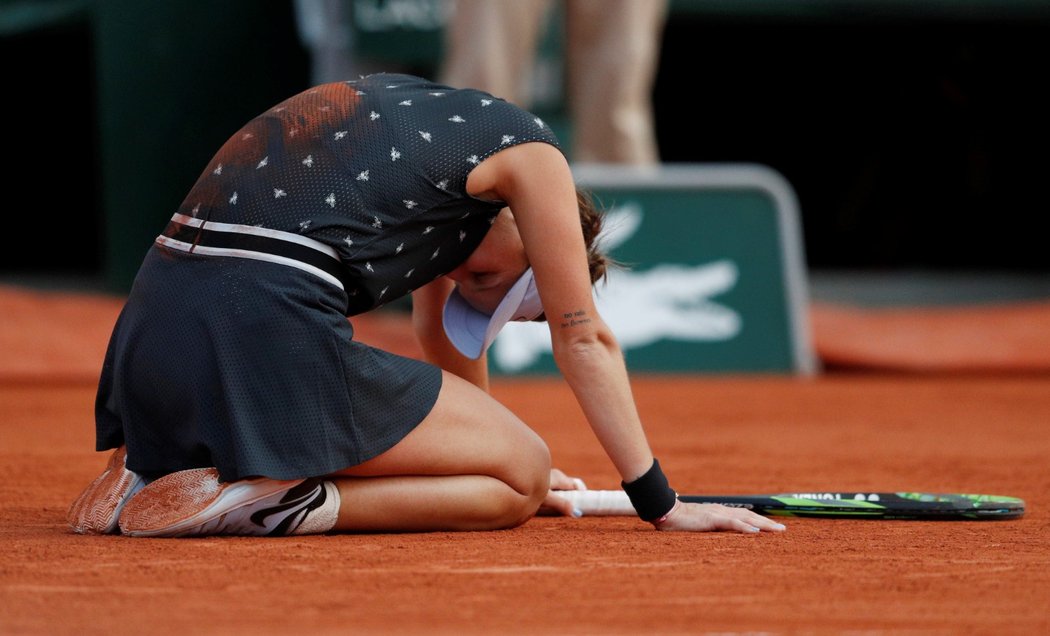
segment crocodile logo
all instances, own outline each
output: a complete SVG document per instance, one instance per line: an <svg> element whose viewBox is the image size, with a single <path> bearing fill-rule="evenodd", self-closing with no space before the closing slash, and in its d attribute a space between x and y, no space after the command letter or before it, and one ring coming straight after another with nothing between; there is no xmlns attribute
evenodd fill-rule
<svg viewBox="0 0 1050 636"><path fill-rule="evenodd" d="M711 299L734 288L740 274L734 262L723 259L700 265L659 264L643 269L611 269L606 283L595 288L595 301L599 312L615 335L625 353L664 340L696 342L730 341L740 333L743 323L738 312ZM493 344L490 357L498 368L506 372L520 371L536 363L545 355L551 355L549 328L545 323L508 323ZM639 203L629 203L609 209L602 235L597 239L607 253L628 242L642 226L644 213Z"/></svg>

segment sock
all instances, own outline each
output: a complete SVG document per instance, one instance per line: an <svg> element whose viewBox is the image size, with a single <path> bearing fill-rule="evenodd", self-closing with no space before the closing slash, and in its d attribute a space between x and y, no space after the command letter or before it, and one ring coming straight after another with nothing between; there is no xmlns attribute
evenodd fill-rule
<svg viewBox="0 0 1050 636"><path fill-rule="evenodd" d="M340 507L341 500L337 486L332 481L323 481L322 486L324 494L324 500L318 507L310 511L300 525L288 534L292 535L322 534L331 530L335 525Z"/></svg>

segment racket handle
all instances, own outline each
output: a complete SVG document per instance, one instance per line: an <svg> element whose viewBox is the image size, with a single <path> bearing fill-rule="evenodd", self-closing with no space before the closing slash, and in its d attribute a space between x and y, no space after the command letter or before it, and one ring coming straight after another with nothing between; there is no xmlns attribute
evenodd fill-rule
<svg viewBox="0 0 1050 636"><path fill-rule="evenodd" d="M619 490L573 490L571 491L557 491L557 494L567 499L586 516L635 516L636 512L626 492Z"/></svg>

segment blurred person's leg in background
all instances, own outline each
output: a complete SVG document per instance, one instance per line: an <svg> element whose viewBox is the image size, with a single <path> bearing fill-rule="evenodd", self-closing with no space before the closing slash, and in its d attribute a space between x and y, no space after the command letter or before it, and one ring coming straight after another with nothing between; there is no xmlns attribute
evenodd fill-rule
<svg viewBox="0 0 1050 636"><path fill-rule="evenodd" d="M574 160L580 162L622 163L640 165L656 164L659 160L652 106L652 90L658 68L660 45L667 14L667 0L570 0L567 4L566 26L567 92L573 130Z"/></svg>
<svg viewBox="0 0 1050 636"><path fill-rule="evenodd" d="M574 161L647 165L659 162L651 100L663 30L668 11L667 0L565 0L552 6L565 12L565 64L567 71L567 104L573 133L572 152ZM536 59L538 43L552 3L548 0L454 0L447 27L445 60L439 78L444 84L475 87L526 107L531 107L531 72Z"/></svg>
<svg viewBox="0 0 1050 636"><path fill-rule="evenodd" d="M530 90L531 74L541 31L551 4L550 0L452 0L453 8L447 25L445 58L439 81L452 86L477 88L524 107L530 106L531 96Z"/></svg>

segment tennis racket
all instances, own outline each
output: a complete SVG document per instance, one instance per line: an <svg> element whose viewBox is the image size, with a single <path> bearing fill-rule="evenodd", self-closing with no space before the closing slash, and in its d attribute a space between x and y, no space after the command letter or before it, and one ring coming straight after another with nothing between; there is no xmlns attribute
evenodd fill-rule
<svg viewBox="0 0 1050 636"><path fill-rule="evenodd" d="M899 492L820 492L812 493L745 495L679 495L680 501L694 503L712 503L747 508L765 516L783 516L825 518L924 520L1003 520L1020 518L1025 513L1025 501L1015 497L975 494L942 494ZM632 516L636 513L626 493L621 490L570 490L556 493L568 499L586 516Z"/></svg>

